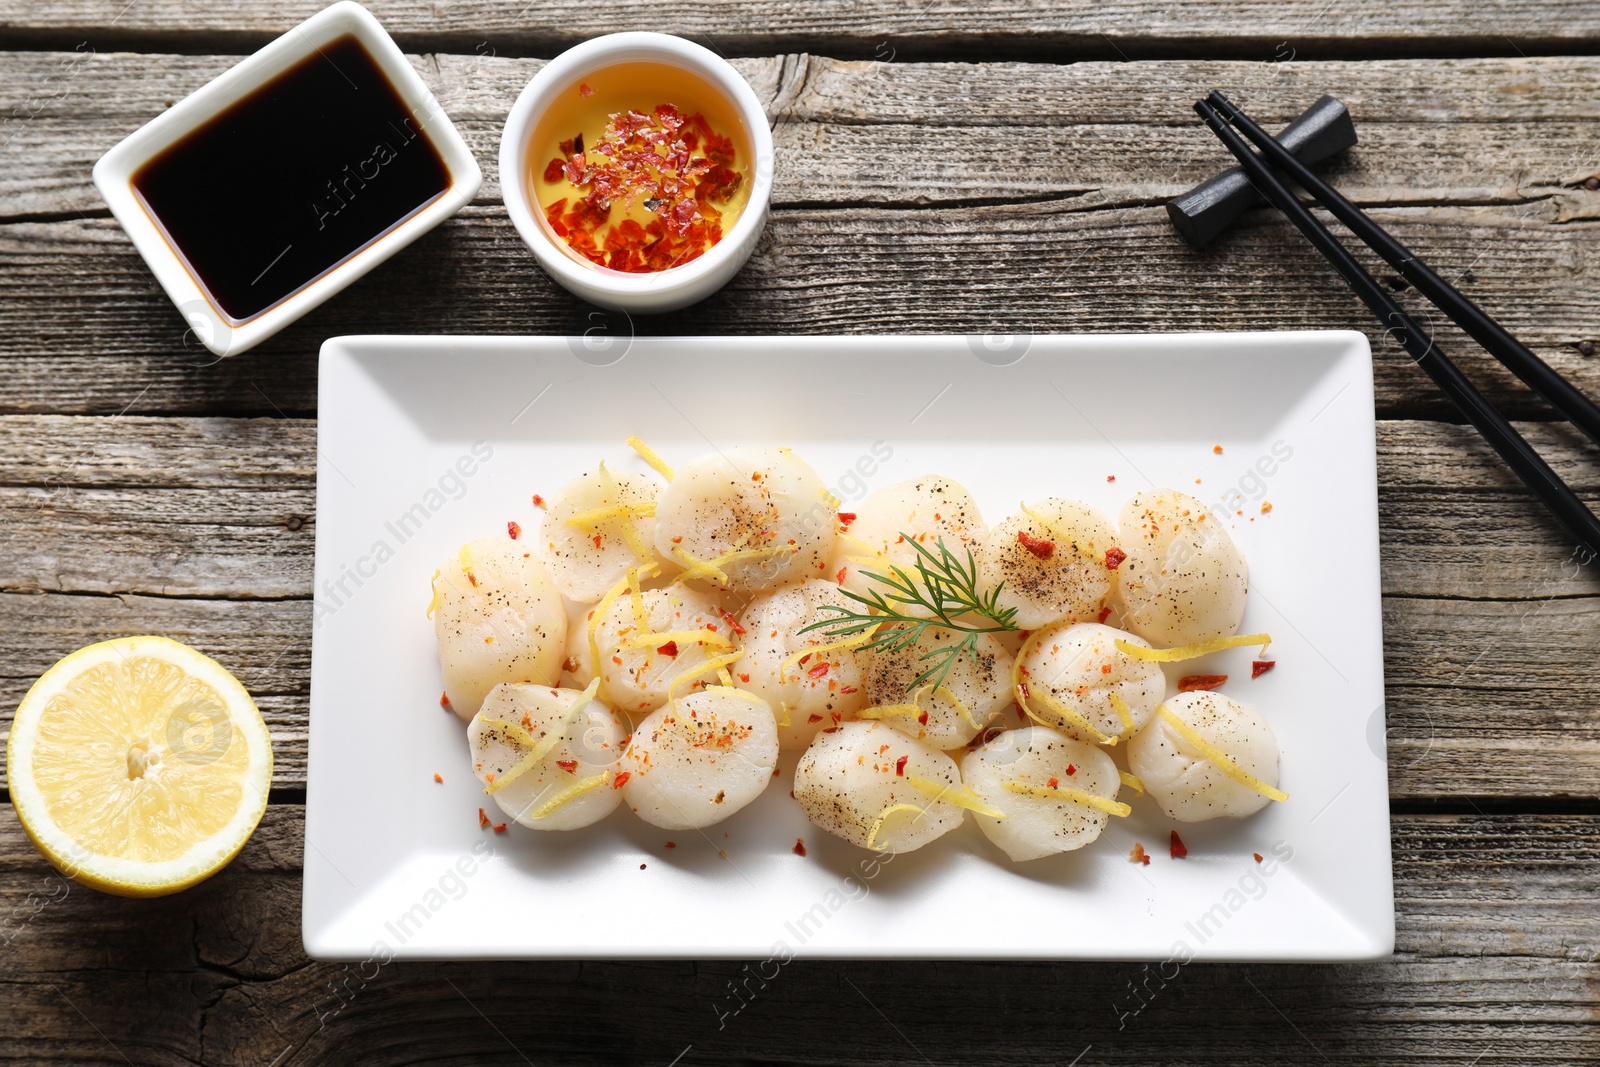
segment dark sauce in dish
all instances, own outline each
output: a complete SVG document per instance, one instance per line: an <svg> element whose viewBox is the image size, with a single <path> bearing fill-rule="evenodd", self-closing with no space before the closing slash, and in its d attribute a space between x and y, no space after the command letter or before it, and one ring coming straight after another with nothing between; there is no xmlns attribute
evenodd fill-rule
<svg viewBox="0 0 1600 1067"><path fill-rule="evenodd" d="M369 52L354 36L344 36L321 48L160 153L132 176L132 188L221 312L236 323L248 320L306 286L446 192L451 178L441 155Z"/></svg>

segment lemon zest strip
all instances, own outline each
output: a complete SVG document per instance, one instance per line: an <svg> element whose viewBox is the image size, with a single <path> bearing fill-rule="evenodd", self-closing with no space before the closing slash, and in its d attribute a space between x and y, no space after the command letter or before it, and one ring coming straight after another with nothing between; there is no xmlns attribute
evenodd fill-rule
<svg viewBox="0 0 1600 1067"><path fill-rule="evenodd" d="M1039 717L1030 707L1024 705L1025 712L1043 725L1054 725L1067 724L1092 736L1097 743L1109 746L1115 746L1121 738L1104 734L1079 713L1063 703L1047 690L1030 690L1030 695L1040 701L1048 711L1058 716L1062 723L1052 724Z"/></svg>
<svg viewBox="0 0 1600 1067"><path fill-rule="evenodd" d="M822 656L827 653L840 650L854 648L869 641L873 635L870 629L848 638L816 645L806 648L787 657L781 662L778 673L779 685L787 682L787 672L790 667L798 664L798 661L812 655Z"/></svg>
<svg viewBox="0 0 1600 1067"><path fill-rule="evenodd" d="M487 785L483 793L492 795L542 761L561 742L577 717L595 697L599 683L597 676L581 693L554 727L547 732L543 739L535 742L530 733L518 724L496 719L482 719L483 724L501 728L507 735L520 734L519 740L533 747L509 770Z"/></svg>
<svg viewBox="0 0 1600 1067"><path fill-rule="evenodd" d="M1146 791L1143 783L1141 779L1131 773L1119 771L1119 776L1123 785L1130 787L1136 790L1139 795L1144 795Z"/></svg>
<svg viewBox="0 0 1600 1067"><path fill-rule="evenodd" d="M733 679L731 675L725 667L720 667L717 672L719 681L721 682L721 688L735 688Z"/></svg>
<svg viewBox="0 0 1600 1067"><path fill-rule="evenodd" d="M781 717L776 720L776 724L781 727L789 727L793 724L790 715L790 710L786 702L780 701L780 713Z"/></svg>
<svg viewBox="0 0 1600 1067"><path fill-rule="evenodd" d="M1195 729L1172 712L1164 703L1157 710L1157 714L1185 741L1230 778L1242 785L1272 800L1281 802L1288 800L1288 794L1254 777L1240 767L1221 750L1204 739Z"/></svg>
<svg viewBox="0 0 1600 1067"><path fill-rule="evenodd" d="M544 818L569 802L608 784L611 779L610 770L582 779L566 787L531 812L530 817L534 819Z"/></svg>
<svg viewBox="0 0 1600 1067"><path fill-rule="evenodd" d="M857 718L870 719L878 719L897 716L916 716L925 712L918 704L893 704L891 705L876 705L861 709L855 713Z"/></svg>
<svg viewBox="0 0 1600 1067"><path fill-rule="evenodd" d="M978 722L964 703L957 698L950 689L941 686L932 688L932 696L937 697L941 692L948 699L975 730L983 730L983 724ZM914 697L914 702L920 705L920 694L929 688L925 685L918 688Z"/></svg>
<svg viewBox="0 0 1600 1067"><path fill-rule="evenodd" d="M1129 707L1115 691L1109 691L1109 698L1110 704L1123 724L1124 730L1123 734L1118 736L1130 736L1134 731L1135 724Z"/></svg>
<svg viewBox="0 0 1600 1067"><path fill-rule="evenodd" d="M698 578L707 578L722 586L727 586L730 577L712 560L702 560L681 547L675 547L672 552L686 568L674 580L674 584Z"/></svg>
<svg viewBox="0 0 1600 1067"><path fill-rule="evenodd" d="M819 494L825 503L831 508L836 510L842 506L842 500L825 487L819 489Z"/></svg>
<svg viewBox="0 0 1600 1067"><path fill-rule="evenodd" d="M643 599L638 568L630 568L626 576L629 587L630 598L635 625L639 635L648 636L650 632L649 618Z"/></svg>
<svg viewBox="0 0 1600 1067"><path fill-rule="evenodd" d="M698 676L730 665L742 657L744 651L740 650L726 655L708 658L701 663L687 669L676 676L668 683L667 689L668 701L676 716L677 710L676 698L674 691L679 685Z"/></svg>
<svg viewBox="0 0 1600 1067"><path fill-rule="evenodd" d="M675 478L675 471L656 451L648 446L638 436L629 436L626 442L644 461L664 477L669 482Z"/></svg>
<svg viewBox="0 0 1600 1067"><path fill-rule="evenodd" d="M1269 634L1258 633L1217 638L1193 644L1165 649L1154 649L1136 645L1119 638L1114 643L1118 650L1138 660L1162 663L1183 661L1229 648L1260 645L1259 657L1264 655L1272 640Z"/></svg>
<svg viewBox="0 0 1600 1067"><path fill-rule="evenodd" d="M633 519L622 522L622 532L630 550L641 562L650 560L652 555L650 548L644 542L642 536ZM601 484L603 499L609 502L614 496L618 503L616 506L627 506L622 504L622 494L614 476L610 472L602 460L598 466L598 473Z"/></svg>
<svg viewBox="0 0 1600 1067"><path fill-rule="evenodd" d="M894 804L880 812L870 827L866 845L869 850L876 851L886 851L887 845L879 849L874 843L878 833L889 816L897 812L906 810L918 812L919 816L926 813L926 809L908 803Z"/></svg>
<svg viewBox="0 0 1600 1067"><path fill-rule="evenodd" d="M442 571L437 568L430 582L432 596L426 612L426 617L432 619L443 598L438 583Z"/></svg>
<svg viewBox="0 0 1600 1067"><path fill-rule="evenodd" d="M640 568L630 569L629 576L618 581L599 601L590 615L587 631L588 643L592 658L592 666L598 678L602 671L602 667L597 638L598 628L619 596L630 588L630 577L647 577L653 574L658 568L656 564L650 563Z"/></svg>
<svg viewBox="0 0 1600 1067"><path fill-rule="evenodd" d="M1001 819L1005 817L1005 813L985 803L970 787L937 782L917 775L907 775L905 779L907 783L936 802L942 800L955 806L994 818Z"/></svg>
<svg viewBox="0 0 1600 1067"><path fill-rule="evenodd" d="M1012 780L1005 780L1000 783L1005 791L1045 799L1066 800L1082 804L1107 814L1122 817L1130 815L1132 810L1129 805L1072 787L1048 787Z"/></svg>
<svg viewBox="0 0 1600 1067"><path fill-rule="evenodd" d="M564 524L577 528L592 528L602 523L618 519L628 519L654 516L657 504L653 500L635 504L622 503L594 508L578 512L567 518Z"/></svg>

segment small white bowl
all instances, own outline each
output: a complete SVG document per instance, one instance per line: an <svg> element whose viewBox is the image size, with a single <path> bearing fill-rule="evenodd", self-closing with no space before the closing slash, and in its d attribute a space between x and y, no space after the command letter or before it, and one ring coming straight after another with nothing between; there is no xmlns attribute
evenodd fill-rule
<svg viewBox="0 0 1600 1067"><path fill-rule="evenodd" d="M241 353L315 308L467 204L481 185L481 169L435 98L378 21L361 4L345 0L319 12L179 102L108 151L93 168L95 184L155 276L203 344L219 357ZM145 163L273 78L344 35L353 35L371 56L434 145L450 176L444 193L279 302L241 321L225 314L210 297L134 192L132 178Z"/></svg>
<svg viewBox="0 0 1600 1067"><path fill-rule="evenodd" d="M514 225L545 271L568 291L598 306L634 313L656 313L670 311L704 299L725 285L750 257L766 224L774 170L772 139L765 110L746 80L725 60L708 49L678 37L652 32L623 32L591 39L560 54L533 77L511 108L500 142L499 168L503 199ZM558 239L546 229L526 182L533 131L555 96L573 82L598 69L629 62L653 62L687 69L721 91L737 112L746 130L754 159L748 203L730 230L702 255L684 265L649 274L612 271L583 263L556 244Z"/></svg>

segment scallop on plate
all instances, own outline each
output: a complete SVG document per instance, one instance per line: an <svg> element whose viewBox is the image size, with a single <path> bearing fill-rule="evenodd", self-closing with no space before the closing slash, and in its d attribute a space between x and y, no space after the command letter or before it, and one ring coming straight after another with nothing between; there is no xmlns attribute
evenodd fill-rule
<svg viewBox="0 0 1600 1067"><path fill-rule="evenodd" d="M1033 336L997 349L982 337L636 338L615 351L561 338L338 338L323 347L303 926L307 952L319 960L621 957L1350 960L1383 956L1393 948L1370 351L1359 333ZM952 900L982 921L948 922Z"/></svg>

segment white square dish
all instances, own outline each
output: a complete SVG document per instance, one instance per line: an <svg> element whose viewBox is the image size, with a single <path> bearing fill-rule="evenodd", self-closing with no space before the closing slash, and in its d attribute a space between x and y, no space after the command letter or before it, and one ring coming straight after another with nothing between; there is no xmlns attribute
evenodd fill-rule
<svg viewBox="0 0 1600 1067"><path fill-rule="evenodd" d="M610 957L1352 960L1389 955L1395 938L1386 768L1371 351L1359 332L1092 336L640 338L600 352L580 338L350 337L328 340L321 353L315 608L303 916L305 950L316 959ZM1243 630L1271 632L1277 669L1251 681L1246 649L1184 664L1184 672L1239 672L1227 691L1262 708L1280 740L1286 801L1245 820L1174 825L1147 798L1081 852L1013 865L969 824L923 849L888 861L811 827L787 793L793 759L759 801L706 832L661 832L623 811L572 834L484 831L462 723L438 706L442 687L427 606L432 572L464 542L516 523L537 532L533 493L550 493L597 460L638 464L623 442L637 433L674 463L731 445L791 445L849 506L874 489L932 471L964 482L993 523L1031 496L1077 496L1113 514L1136 489L1172 485L1226 513L1253 579ZM1190 849L1186 860L1167 855L1174 827ZM1148 866L1129 861L1136 840L1153 856Z"/></svg>
<svg viewBox="0 0 1600 1067"><path fill-rule="evenodd" d="M176 104L117 144L97 162L92 173L96 186L156 278L198 338L213 353L222 358L245 351L323 303L469 203L482 183L481 168L433 95L377 20L354 0L343 0L312 16ZM445 190L277 302L242 319L229 316L206 290L185 258L134 189L134 177L148 162L279 76L346 35L354 37L374 61L439 156L449 177ZM217 218L216 227L243 227L244 219ZM218 185L229 182L226 172L215 175ZM263 262L263 275L277 261ZM319 119L306 116L301 127Z"/></svg>

